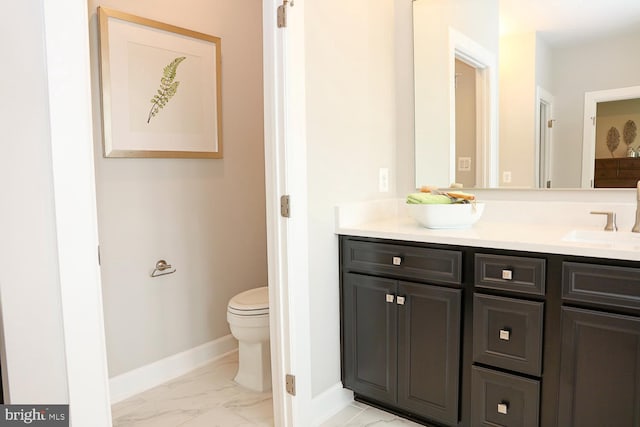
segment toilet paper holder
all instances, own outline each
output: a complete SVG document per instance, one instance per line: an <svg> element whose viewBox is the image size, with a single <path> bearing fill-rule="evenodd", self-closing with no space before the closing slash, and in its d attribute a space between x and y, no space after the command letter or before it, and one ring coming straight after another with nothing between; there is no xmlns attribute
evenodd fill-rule
<svg viewBox="0 0 640 427"><path fill-rule="evenodd" d="M163 261L162 259L157 261L154 269L150 276L151 277L159 277L159 276L171 274L176 272L176 268L173 268L171 264L168 264L164 259ZM169 270L171 271L166 271Z"/></svg>

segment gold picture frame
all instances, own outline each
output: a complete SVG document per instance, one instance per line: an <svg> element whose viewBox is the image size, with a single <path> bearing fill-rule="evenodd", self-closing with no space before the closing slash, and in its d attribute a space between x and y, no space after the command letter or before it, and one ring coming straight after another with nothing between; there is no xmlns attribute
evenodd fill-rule
<svg viewBox="0 0 640 427"><path fill-rule="evenodd" d="M104 157L163 158L222 158L221 63L221 39L216 37L99 6L100 59Z"/></svg>

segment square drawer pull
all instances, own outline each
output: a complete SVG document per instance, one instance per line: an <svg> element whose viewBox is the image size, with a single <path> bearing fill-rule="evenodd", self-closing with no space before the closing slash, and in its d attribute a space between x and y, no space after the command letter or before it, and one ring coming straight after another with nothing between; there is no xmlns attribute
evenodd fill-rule
<svg viewBox="0 0 640 427"><path fill-rule="evenodd" d="M512 278L513 273L512 270L510 270L504 269L506 270L502 270L502 279L507 280L512 280L513 276Z"/></svg>
<svg viewBox="0 0 640 427"><path fill-rule="evenodd" d="M497 405L497 411L498 413L506 415L508 412L508 402L502 402Z"/></svg>
<svg viewBox="0 0 640 427"><path fill-rule="evenodd" d="M397 304L400 305L404 305L405 303L405 297L401 296L397 296Z"/></svg>
<svg viewBox="0 0 640 427"><path fill-rule="evenodd" d="M509 341L510 339L510 330L506 329L501 329L499 332L499 338L500 340Z"/></svg>
<svg viewBox="0 0 640 427"><path fill-rule="evenodd" d="M402 262L402 258L400 257L394 256L392 260L393 265L400 266Z"/></svg>
<svg viewBox="0 0 640 427"><path fill-rule="evenodd" d="M393 303L394 301L394 295L392 294L386 294L386 302L389 303Z"/></svg>

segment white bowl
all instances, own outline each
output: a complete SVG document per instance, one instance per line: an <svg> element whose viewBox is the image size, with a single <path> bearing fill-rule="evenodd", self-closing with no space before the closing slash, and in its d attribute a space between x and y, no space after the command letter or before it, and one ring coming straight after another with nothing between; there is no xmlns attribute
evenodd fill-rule
<svg viewBox="0 0 640 427"><path fill-rule="evenodd" d="M411 216L426 228L437 229L468 228L479 220L483 212L485 205L484 203L471 203L467 204L406 204Z"/></svg>

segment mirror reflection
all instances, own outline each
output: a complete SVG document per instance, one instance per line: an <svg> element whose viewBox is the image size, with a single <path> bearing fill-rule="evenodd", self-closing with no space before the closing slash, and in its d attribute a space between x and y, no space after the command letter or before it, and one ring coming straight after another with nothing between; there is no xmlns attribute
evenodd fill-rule
<svg viewBox="0 0 640 427"><path fill-rule="evenodd" d="M640 6L638 0L611 0L606 2L581 0L416 0L413 4L415 104L415 150L416 186L429 185L446 186L453 182L460 182L466 187L511 187L540 188L619 187L640 177L640 135L631 140L632 129L640 126L639 101L626 101L640 98ZM605 106L613 101L622 101L612 107Z"/></svg>

